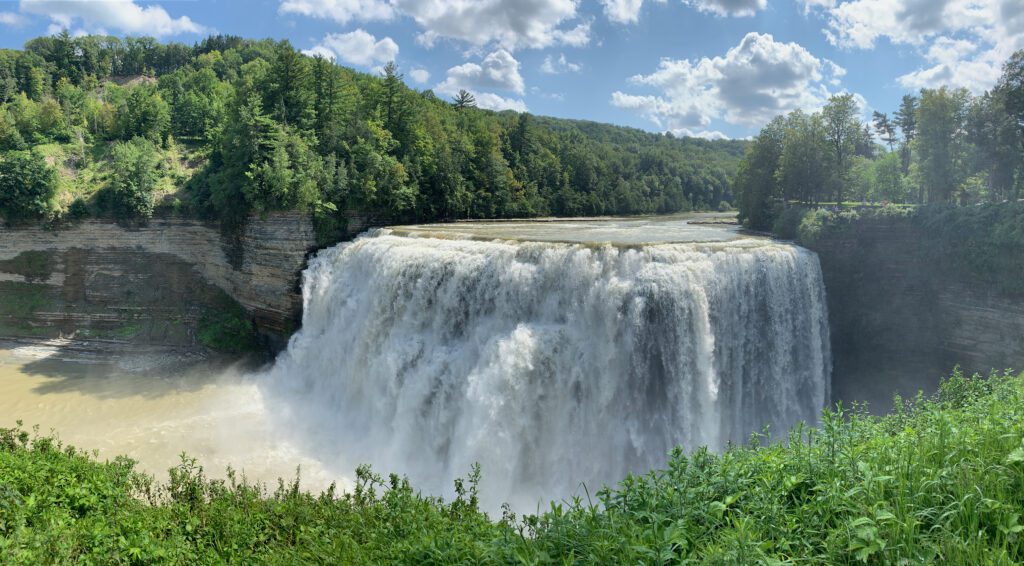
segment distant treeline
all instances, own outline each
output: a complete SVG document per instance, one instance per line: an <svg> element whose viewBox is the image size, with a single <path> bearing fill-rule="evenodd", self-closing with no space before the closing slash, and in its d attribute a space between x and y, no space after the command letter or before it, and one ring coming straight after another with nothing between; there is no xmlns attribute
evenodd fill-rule
<svg viewBox="0 0 1024 566"><path fill-rule="evenodd" d="M741 216L750 227L770 229L785 207L793 203L841 205L844 200L865 202L970 204L1020 199L1024 185L1024 51L1017 51L1005 64L1002 75L993 90L976 97L964 89L941 88L921 90L917 95L906 95L893 115L875 111L870 124L860 123L857 100L850 94L834 96L820 112L809 114L799 111L775 118L754 138L741 165L735 187Z"/></svg>
<svg viewBox="0 0 1024 566"><path fill-rule="evenodd" d="M395 65L389 63L379 75L364 74L298 52L287 42L212 36L195 45L162 44L148 38L70 37L66 33L30 40L22 51L0 50L0 213L8 218L108 212L123 216L147 216L154 208L153 195L170 166L165 153L171 149L186 171L173 178L188 189L175 195L175 203L192 213L227 219L254 211L308 209L326 226L340 220L343 210L356 209L406 219L657 213L726 207L732 203L731 181L746 142L682 139L625 128L477 109L467 93L452 101L408 88ZM93 167L97 192L81 190L71 198L55 198L59 183L54 174L74 175ZM73 148L56 158L39 149L55 144Z"/></svg>

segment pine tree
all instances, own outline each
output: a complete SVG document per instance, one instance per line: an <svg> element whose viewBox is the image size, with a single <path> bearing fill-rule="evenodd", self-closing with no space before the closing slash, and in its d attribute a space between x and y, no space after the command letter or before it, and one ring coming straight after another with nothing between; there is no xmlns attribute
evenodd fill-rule
<svg viewBox="0 0 1024 566"><path fill-rule="evenodd" d="M896 132L896 127L887 114L876 111L873 114L873 124L875 129L878 133L883 141L889 146L890 151L893 151L895 142L897 141Z"/></svg>
<svg viewBox="0 0 1024 566"><path fill-rule="evenodd" d="M453 97L455 107L459 109L476 107L476 101L475 96L462 88L455 97Z"/></svg>

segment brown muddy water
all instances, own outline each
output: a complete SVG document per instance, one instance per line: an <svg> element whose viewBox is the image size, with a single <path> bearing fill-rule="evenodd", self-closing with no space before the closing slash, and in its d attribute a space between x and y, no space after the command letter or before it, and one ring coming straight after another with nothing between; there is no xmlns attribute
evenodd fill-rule
<svg viewBox="0 0 1024 566"><path fill-rule="evenodd" d="M337 479L339 487L346 487L347 481L324 470L318 462L305 457L272 428L259 386L241 370L200 363L172 373L147 368L136 355L134 364L112 363L94 357L66 356L40 349L0 344L0 427L13 427L19 419L27 431L38 425L39 434L53 433L64 442L95 453L99 461L125 454L138 462L138 469L166 482L167 470L180 462L183 450L198 460L210 478L224 478L228 465L251 481L259 481L275 487L278 478L294 479L300 466L302 487L319 492Z"/></svg>

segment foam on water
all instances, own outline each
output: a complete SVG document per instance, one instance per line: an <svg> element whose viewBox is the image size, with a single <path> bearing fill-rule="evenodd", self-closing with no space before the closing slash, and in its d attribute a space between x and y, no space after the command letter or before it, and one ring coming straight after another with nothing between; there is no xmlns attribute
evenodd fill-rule
<svg viewBox="0 0 1024 566"><path fill-rule="evenodd" d="M321 462L340 473L363 463L409 476L417 486L434 493L450 493L452 478L465 475L476 461L482 465L485 503L492 509L505 500L529 511L540 499L570 497L584 481L590 489L660 465L674 446L721 448L767 426L778 434L800 420L813 421L829 399L830 357L825 297L817 256L803 248L759 239L622 246L520 241L486 241L403 235L380 229L318 254L304 274L304 326L263 380L266 410Z"/></svg>

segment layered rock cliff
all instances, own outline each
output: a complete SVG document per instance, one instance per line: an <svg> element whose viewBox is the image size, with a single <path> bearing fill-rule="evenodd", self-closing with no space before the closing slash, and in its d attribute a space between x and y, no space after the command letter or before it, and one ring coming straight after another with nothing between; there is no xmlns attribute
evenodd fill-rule
<svg viewBox="0 0 1024 566"><path fill-rule="evenodd" d="M304 214L273 214L252 218L240 232L225 235L217 225L183 219L154 219L144 225L128 227L96 219L62 227L0 227L0 339L74 339L80 347L155 346L199 350L198 327L205 316L241 305L271 350L281 348L301 320L300 276L308 255L316 246L313 225ZM923 244L931 237L921 225L899 218L865 218L843 230L828 233L809 246L819 254L828 298L834 363L833 392L836 400L869 400L878 411L888 408L894 391L912 396L919 388L930 390L957 363L969 372L1024 366L1024 297L1015 296L946 262L936 261ZM347 238L377 222L349 214Z"/></svg>
<svg viewBox="0 0 1024 566"><path fill-rule="evenodd" d="M869 401L879 410L890 408L893 391L912 396L918 389L931 390L958 364L967 372L1024 367L1024 298L1006 292L950 262L938 261L931 246L925 246L935 235L908 218L863 218L842 230L829 233L808 246L819 254L829 305L834 358L833 389L835 399Z"/></svg>
<svg viewBox="0 0 1024 566"><path fill-rule="evenodd" d="M316 245L312 224L305 214L279 213L250 219L241 231L227 235L216 225L186 219L153 219L141 226L124 226L105 221L89 220L65 226L0 228L0 338L66 338L108 345L122 344L198 348L197 325L203 317L240 304L270 345L279 347L300 321L301 299L298 282L307 255Z"/></svg>

